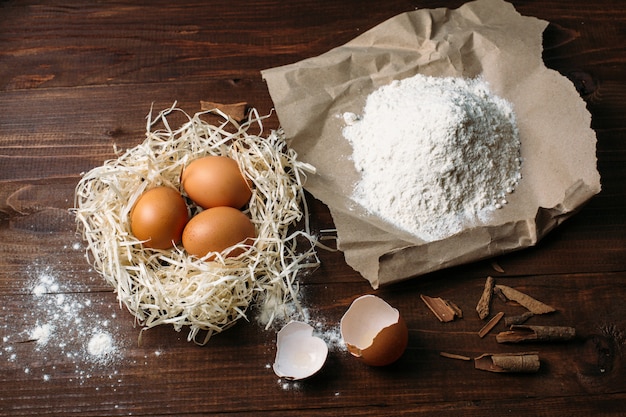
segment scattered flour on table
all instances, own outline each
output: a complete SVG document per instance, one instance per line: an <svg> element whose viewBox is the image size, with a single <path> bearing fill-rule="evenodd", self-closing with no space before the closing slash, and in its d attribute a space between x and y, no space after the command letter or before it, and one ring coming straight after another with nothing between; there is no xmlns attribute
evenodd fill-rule
<svg viewBox="0 0 626 417"><path fill-rule="evenodd" d="M52 324L45 324L36 327L31 331L30 338L35 341L39 345L46 345L52 333L53 329Z"/></svg>
<svg viewBox="0 0 626 417"><path fill-rule="evenodd" d="M31 299L21 313L8 318L0 328L3 334L0 355L15 366L23 365L23 372L32 375L40 371L43 382L51 379L51 372L58 371L58 367L70 368L73 375L71 379L81 383L91 378L96 369L105 366L112 379L118 372L113 368L123 359L121 345L115 338L116 330L112 324L116 316L115 308L111 307L111 313L102 313L102 309L96 307L85 293L78 292L74 293L66 284L72 277L60 276L51 265L34 265L27 271L32 277L30 288ZM37 358L36 363L31 363L34 353ZM73 248L78 250L81 246L74 244ZM59 362L59 358L65 358L65 362Z"/></svg>
<svg viewBox="0 0 626 417"><path fill-rule="evenodd" d="M329 324L325 318L313 318L310 308L305 306L304 295L300 289L296 299L287 303L277 302L273 302L270 300L264 300L258 313L257 318L257 322L267 328L273 328L278 330L291 321L300 321L311 325L314 329L313 335L322 339L327 345L330 351L343 350L347 350L341 336L338 323Z"/></svg>
<svg viewBox="0 0 626 417"><path fill-rule="evenodd" d="M395 81L376 90L369 95L361 115L347 113L342 116L346 124L342 132L353 148L352 160L362 179L355 186L353 199L370 212L425 241L434 241L448 237L478 222L488 221L491 212L507 204L506 194L513 192L521 178L520 140L512 105L491 92L487 83L480 78L474 79L432 77L419 75Z"/></svg>
<svg viewBox="0 0 626 417"><path fill-rule="evenodd" d="M115 343L111 335L105 332L100 332L93 335L90 339L87 346L88 348L88 353L96 360L100 362L106 362L112 358L115 353L116 349Z"/></svg>

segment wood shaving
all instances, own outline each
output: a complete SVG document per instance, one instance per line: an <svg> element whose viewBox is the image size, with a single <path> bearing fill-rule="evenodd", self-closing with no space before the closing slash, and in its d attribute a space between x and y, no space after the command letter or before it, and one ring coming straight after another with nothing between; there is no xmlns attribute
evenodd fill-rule
<svg viewBox="0 0 626 417"><path fill-rule="evenodd" d="M266 301L279 305L297 301L298 275L303 271L320 265L315 251L316 240L308 231L308 214L303 188L307 172L315 172L314 167L298 161L296 153L287 146L281 130L273 131L263 139L262 117L252 108L246 122L241 124L218 109L189 115L174 105L152 117L152 110L148 116L145 142L85 173L76 188L74 209L80 233L88 244L87 255L93 266L115 289L118 299L135 317L137 322L146 329L163 324L170 324L178 331L189 326L188 340L205 345L211 336L228 328L245 316L251 306L261 307ZM180 190L180 175L184 166L192 160L205 155L229 156L238 162L245 176L252 182L253 195L246 212L255 224L258 236L253 246L236 258L228 258L218 255L211 263L187 256L182 247L166 250L146 249L131 233L128 218L131 209L138 198L148 188L165 184ZM172 129L167 118L174 113L185 115L187 120L180 128ZM225 120L218 126L210 125L203 116L217 116ZM303 221L305 230L295 230L293 226ZM259 134L247 133L258 128Z"/></svg>

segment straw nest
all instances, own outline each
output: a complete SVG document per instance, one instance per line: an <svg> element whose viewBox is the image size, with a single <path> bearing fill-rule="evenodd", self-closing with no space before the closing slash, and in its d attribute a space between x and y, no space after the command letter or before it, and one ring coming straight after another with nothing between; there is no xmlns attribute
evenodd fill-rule
<svg viewBox="0 0 626 417"><path fill-rule="evenodd" d="M119 302L129 310L144 330L162 324L172 324L177 331L189 327L188 340L204 345L213 335L230 327L255 307L265 312L264 323L268 328L287 304L297 305L299 272L316 267L319 263L315 250L316 240L308 231L308 216L303 188L307 172L314 172L314 168L297 160L296 152L288 147L280 130L271 132L263 139L262 117L252 108L245 123L239 123L217 109L190 115L174 106L152 117L152 112L148 115L146 138L144 142L84 174L76 187L75 211L79 232L88 244L87 259L116 291ZM206 155L229 156L238 162L244 174L252 184L253 195L245 211L254 223L258 236L253 245L245 247L246 251L234 259L217 255L211 262L189 256L182 247L160 250L146 248L130 232L129 213L139 196L149 188L165 185L180 189L180 176L183 168L192 160ZM176 129L172 129L167 119L174 113L182 114L186 122ZM218 115L220 122L217 127L205 120ZM192 206L192 214L202 209Z"/></svg>

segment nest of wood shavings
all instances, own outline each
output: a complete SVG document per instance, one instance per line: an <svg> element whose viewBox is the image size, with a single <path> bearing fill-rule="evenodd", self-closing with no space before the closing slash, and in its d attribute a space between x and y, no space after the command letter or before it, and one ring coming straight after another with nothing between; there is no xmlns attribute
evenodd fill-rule
<svg viewBox="0 0 626 417"><path fill-rule="evenodd" d="M314 168L297 160L296 152L288 147L280 130L263 137L262 117L252 108L246 122L241 124L218 110L205 111L191 116L175 107L160 112L153 120L151 111L148 117L146 138L144 142L85 174L76 187L75 210L79 231L88 244L87 255L91 264L114 288L120 301L135 317L137 322L146 329L163 324L172 324L177 331L189 326L188 340L201 344L207 343L211 336L226 329L242 318L246 319L251 308L266 309L266 327L270 326L281 306L297 303L298 275L304 270L315 268L319 263L315 250L315 239L308 231L308 216L303 188L307 172L314 172ZM258 237L253 245L244 246L247 251L235 258L216 256L214 261L203 261L187 255L182 247L163 250L145 248L130 232L129 214L138 197L149 188L165 185L181 190L180 177L183 168L192 160L207 155L229 156L238 162L244 174L252 183L252 198L245 210L256 227ZM175 112L183 114L187 122L177 129L172 129L167 118ZM223 121L218 127L205 121L209 113ZM303 223L304 231L293 226ZM192 214L202 209L192 207ZM273 311L267 316L267 306Z"/></svg>

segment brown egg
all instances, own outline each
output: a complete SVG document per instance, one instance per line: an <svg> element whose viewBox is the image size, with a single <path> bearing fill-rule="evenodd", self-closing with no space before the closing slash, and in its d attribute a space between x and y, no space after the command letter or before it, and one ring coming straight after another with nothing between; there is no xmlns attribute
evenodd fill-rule
<svg viewBox="0 0 626 417"><path fill-rule="evenodd" d="M249 202L251 197L251 191L248 183L244 178L238 164L234 159L223 156L206 156L193 161L183 170L181 178L182 187L190 198L197 204L204 208L223 206L229 206L239 209Z"/></svg>
<svg viewBox="0 0 626 417"><path fill-rule="evenodd" d="M131 231L136 238L145 242L144 246L157 249L167 249L180 242L183 230L189 219L188 209L183 197L177 190L165 186L161 186L146 191L138 199L130 213L130 219Z"/></svg>
<svg viewBox="0 0 626 417"><path fill-rule="evenodd" d="M401 357L408 344L408 329L406 323L397 310L380 298L373 295L366 295L355 299L340 321L340 332L348 350L352 355L359 358L365 363L372 366L383 366L391 364Z"/></svg>
<svg viewBox="0 0 626 417"><path fill-rule="evenodd" d="M251 243L256 234L254 225L244 213L237 209L226 206L220 206L207 209L194 216L188 223L183 232L182 241L185 250L191 255L203 257L210 252L220 252L234 245L242 242ZM244 252L244 248L238 248L230 251L226 256L231 258Z"/></svg>

